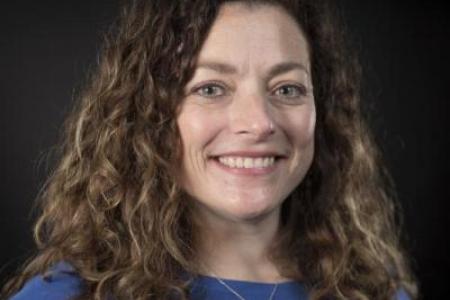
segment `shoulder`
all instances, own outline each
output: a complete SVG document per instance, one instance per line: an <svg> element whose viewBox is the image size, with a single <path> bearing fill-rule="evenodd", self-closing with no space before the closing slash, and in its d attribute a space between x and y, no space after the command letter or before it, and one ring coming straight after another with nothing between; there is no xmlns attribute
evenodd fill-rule
<svg viewBox="0 0 450 300"><path fill-rule="evenodd" d="M28 281L18 293L13 296L10 300L57 300L69 300L72 298L77 296L81 291L83 287L83 282L71 265L64 262L60 262L54 266L44 275L40 274L35 276Z"/></svg>

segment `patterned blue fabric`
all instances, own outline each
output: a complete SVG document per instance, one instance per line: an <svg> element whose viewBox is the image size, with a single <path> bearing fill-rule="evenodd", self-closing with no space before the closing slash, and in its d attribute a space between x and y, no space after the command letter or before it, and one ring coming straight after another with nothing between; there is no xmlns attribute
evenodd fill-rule
<svg viewBox="0 0 450 300"><path fill-rule="evenodd" d="M36 276L30 279L18 293L9 300L68 300L78 295L83 288L83 283L81 279L69 264L62 262L52 268L48 274Z"/></svg>
<svg viewBox="0 0 450 300"><path fill-rule="evenodd" d="M239 299L214 277L200 276L194 283L191 290L191 297L195 300L208 300L212 299L217 300L237 300ZM248 300L265 300L269 298L274 288L274 284L253 282L233 280L223 280L227 285L237 292L244 298ZM307 293L303 284L292 281L279 284L273 298L275 300L307 300Z"/></svg>
<svg viewBox="0 0 450 300"><path fill-rule="evenodd" d="M79 294L83 288L83 281L69 264L61 262L54 267L46 276L39 275L34 277L28 281L22 289L14 296L9 300L69 300ZM216 279L212 277L204 276L199 276L192 285L191 294L191 300L237 300L238 298ZM233 280L224 280L226 284L236 291L247 300L255 300L268 299L273 289L273 284ZM308 300L307 292L304 285L300 283L291 281L279 284L275 293L274 300ZM394 300L410 300L410 298L404 290L399 290Z"/></svg>

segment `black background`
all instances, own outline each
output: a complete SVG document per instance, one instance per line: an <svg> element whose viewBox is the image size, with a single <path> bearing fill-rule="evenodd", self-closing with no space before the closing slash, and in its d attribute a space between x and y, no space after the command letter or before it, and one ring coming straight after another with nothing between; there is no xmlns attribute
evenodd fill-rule
<svg viewBox="0 0 450 300"><path fill-rule="evenodd" d="M450 224L446 203L450 200L447 180L449 173L447 120L450 115L449 104L450 43L449 8L443 1L411 1L405 2L382 0L367 1L341 0L339 4L354 46L358 50L364 70L364 105L371 109L371 122L397 185L398 194L404 210L404 232L424 299L442 299L450 296L450 290L446 275L450 267L448 230ZM31 226L34 217L31 211L35 197L54 163L51 158L52 147L58 140L61 125L73 102L74 95L84 81L86 73L96 62L102 34L117 14L118 0L72 1L22 1L2 3L0 10L0 193L0 283L33 251Z"/></svg>

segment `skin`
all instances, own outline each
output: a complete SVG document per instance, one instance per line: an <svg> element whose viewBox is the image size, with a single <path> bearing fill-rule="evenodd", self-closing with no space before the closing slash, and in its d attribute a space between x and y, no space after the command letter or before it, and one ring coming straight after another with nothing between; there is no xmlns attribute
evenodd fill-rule
<svg viewBox="0 0 450 300"><path fill-rule="evenodd" d="M270 248L279 227L280 209L283 202L304 177L312 162L314 151L315 107L310 72L310 60L307 41L298 24L281 7L266 5L251 6L241 3L231 3L223 5L200 52L197 68L191 81L187 84L177 121L183 146L183 159L180 179L181 185L192 198L195 204L196 219L201 229L198 250L204 264L204 273L232 279L272 282L283 280L281 273L268 257ZM245 169L227 167L218 161L218 157L276 156L275 164L267 168L256 167Z"/></svg>

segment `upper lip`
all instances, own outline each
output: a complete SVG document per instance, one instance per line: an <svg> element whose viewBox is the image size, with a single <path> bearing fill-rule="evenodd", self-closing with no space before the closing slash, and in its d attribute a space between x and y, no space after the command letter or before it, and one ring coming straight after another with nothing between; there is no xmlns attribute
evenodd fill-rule
<svg viewBox="0 0 450 300"><path fill-rule="evenodd" d="M278 158L281 157L285 157L285 155L279 152L275 151L254 151L244 150L240 150L238 151L231 151L218 154L212 155L212 157L231 156L240 157L254 157L252 158L261 157L274 157Z"/></svg>

